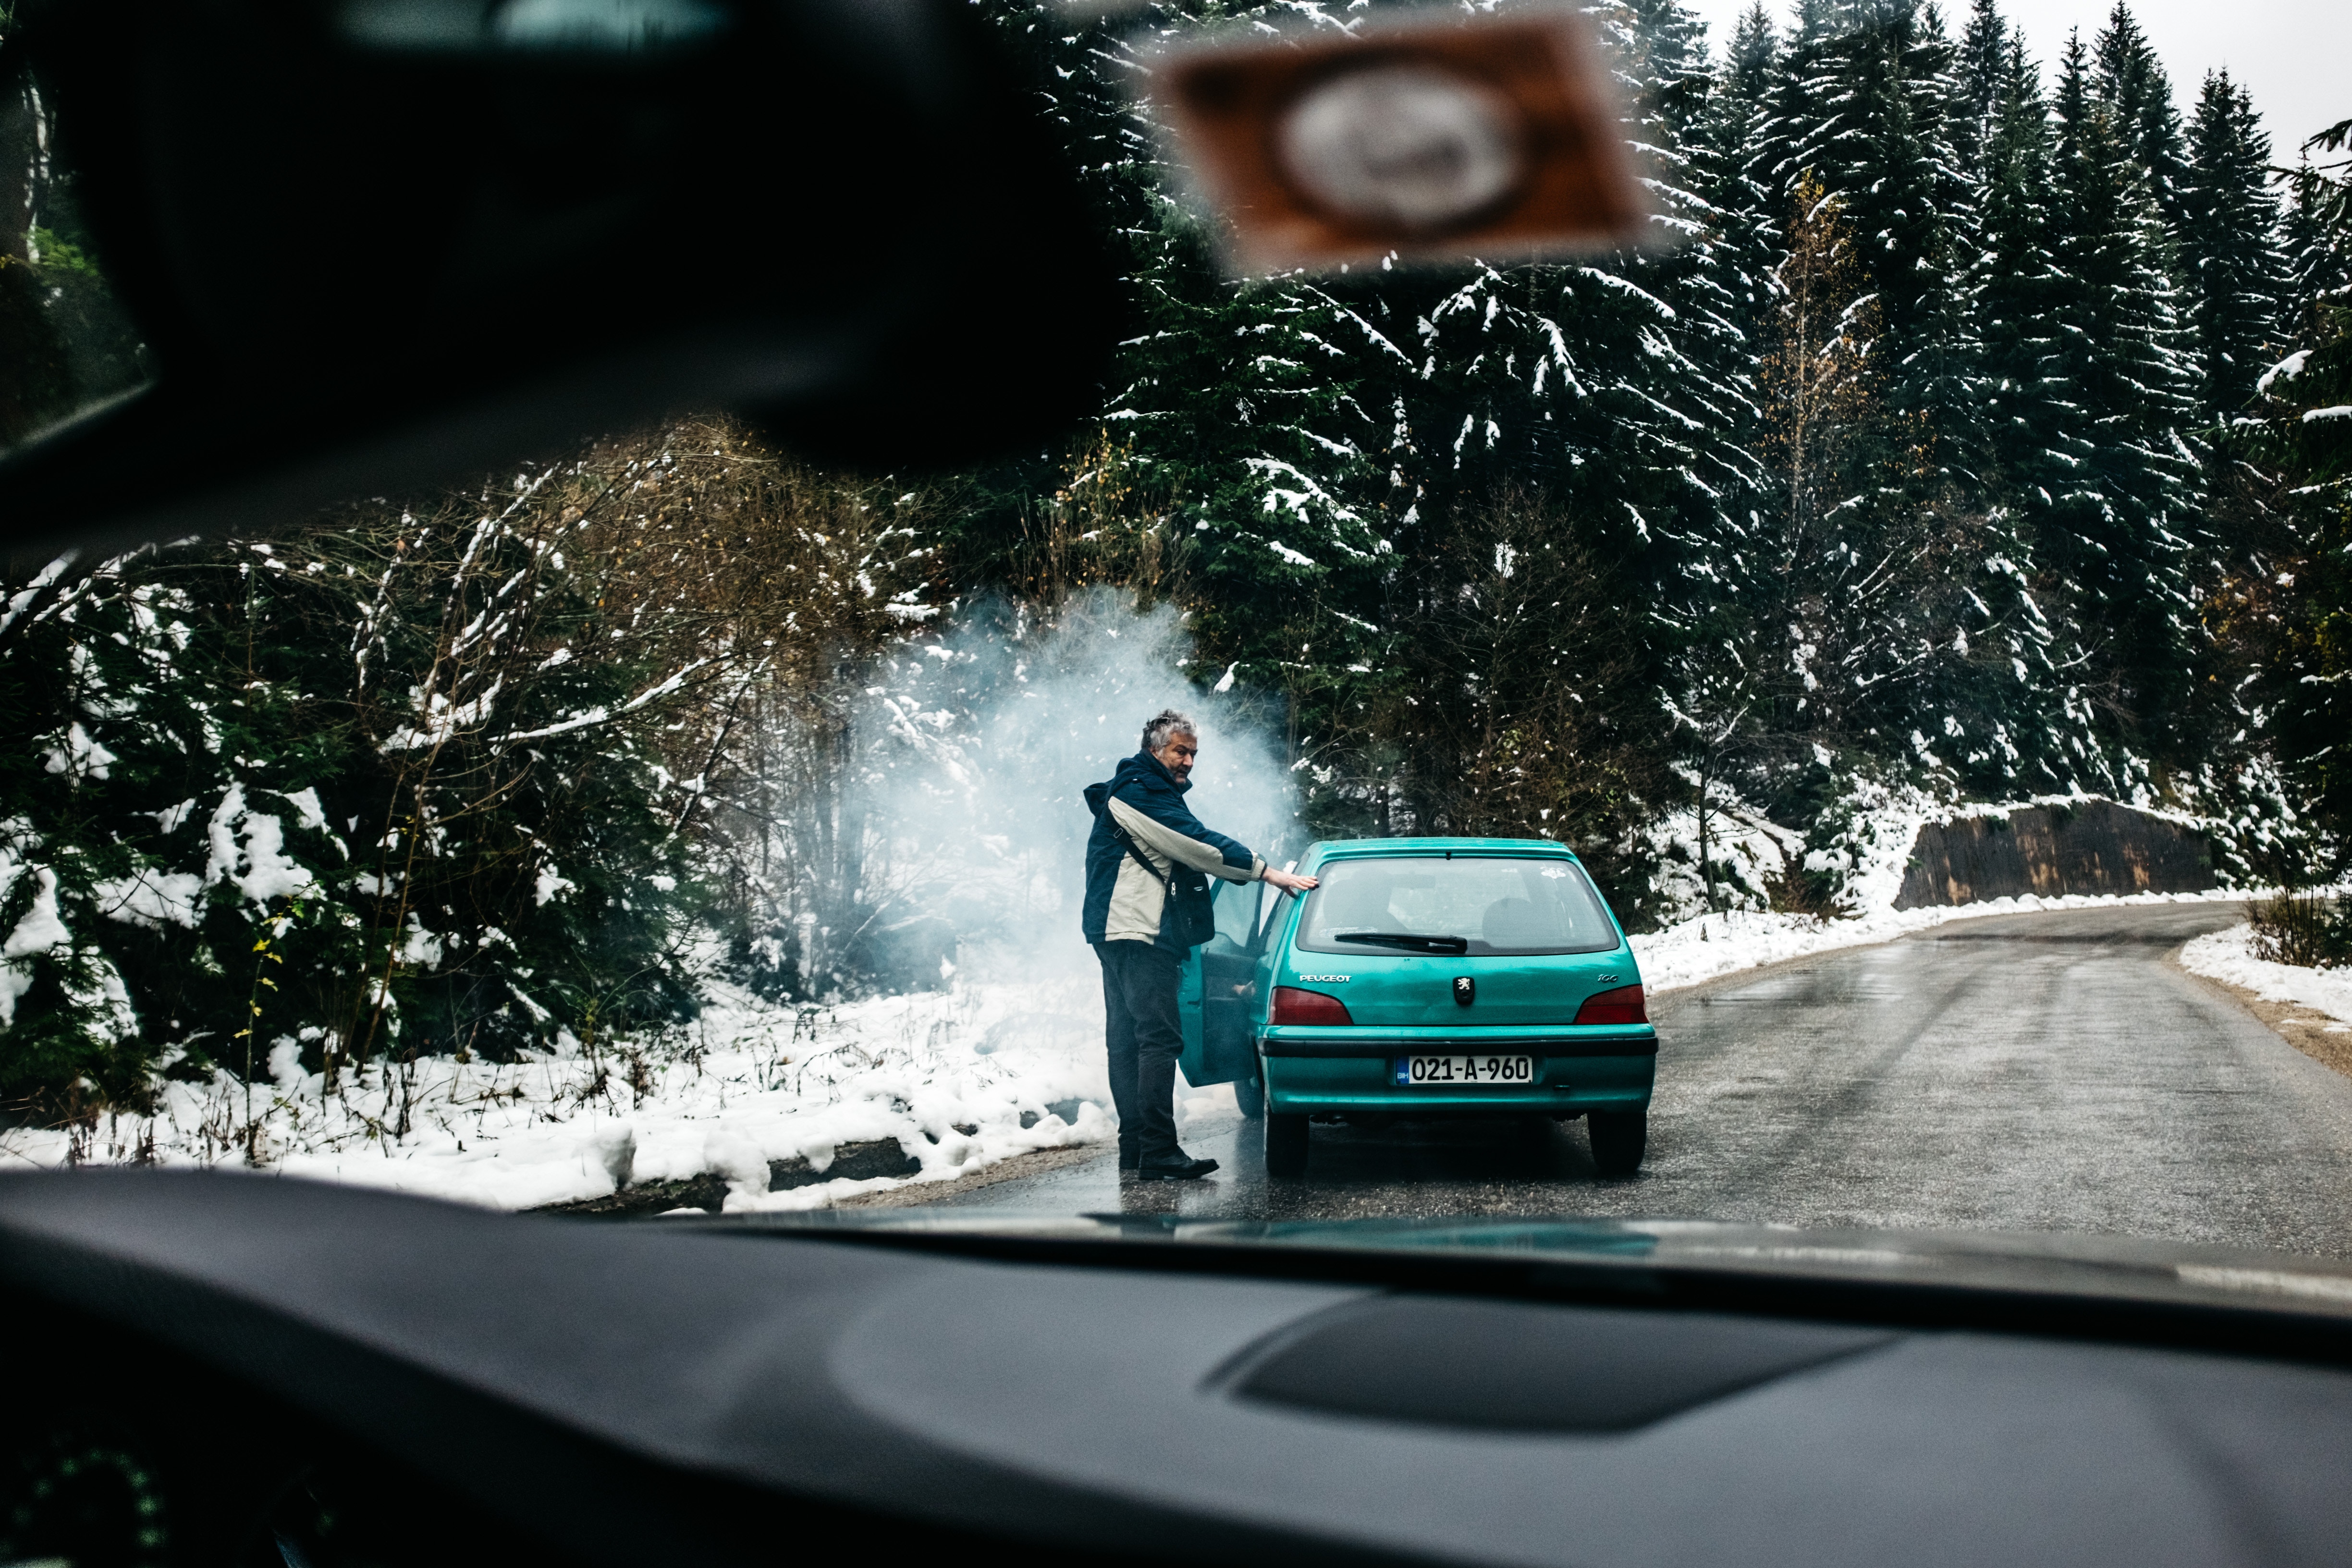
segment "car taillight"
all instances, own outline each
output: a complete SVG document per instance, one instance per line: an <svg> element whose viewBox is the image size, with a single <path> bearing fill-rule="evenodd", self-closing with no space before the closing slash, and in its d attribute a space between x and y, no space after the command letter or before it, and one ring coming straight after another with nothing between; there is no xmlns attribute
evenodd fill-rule
<svg viewBox="0 0 2352 1568"><path fill-rule="evenodd" d="M1577 1025L1612 1025L1642 1024L1647 1022L1644 988L1636 984L1605 991L1589 996L1582 1004L1574 1020Z"/></svg>
<svg viewBox="0 0 2352 1568"><path fill-rule="evenodd" d="M1346 1006L1339 998L1324 994L1279 985L1273 991L1270 1019L1271 1024L1339 1026L1352 1026L1352 1019Z"/></svg>

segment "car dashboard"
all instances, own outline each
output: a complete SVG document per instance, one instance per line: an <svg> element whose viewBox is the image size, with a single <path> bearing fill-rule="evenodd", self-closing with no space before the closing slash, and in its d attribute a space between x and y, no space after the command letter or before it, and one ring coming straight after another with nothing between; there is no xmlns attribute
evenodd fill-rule
<svg viewBox="0 0 2352 1568"><path fill-rule="evenodd" d="M399 1196L257 1176L112 1172L0 1178L0 1296L16 1344L47 1347L16 1368L5 1561L326 1563L488 1559L756 1562L802 1554L814 1536L875 1529L877 1546L1182 1562L1322 1559L1509 1564L2337 1562L2351 1522L2352 1385L2339 1319L2173 1300L1748 1276L1595 1256L1564 1263L1533 1252L1158 1246L1073 1221L1030 1235L928 1226L918 1213L882 1228L596 1222L501 1215Z"/></svg>

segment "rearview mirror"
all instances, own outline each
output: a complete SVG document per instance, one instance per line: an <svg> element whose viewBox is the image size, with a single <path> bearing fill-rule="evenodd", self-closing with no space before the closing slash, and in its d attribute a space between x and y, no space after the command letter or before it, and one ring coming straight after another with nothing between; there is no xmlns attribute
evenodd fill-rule
<svg viewBox="0 0 2352 1568"><path fill-rule="evenodd" d="M1111 268L1034 106L974 8L955 0L81 0L19 8L0 67L20 111L0 155L32 203L68 204L143 357L92 377L62 425L0 429L0 513L16 552L94 526L145 535L242 526L343 499L470 478L548 446L689 406L743 411L808 456L835 463L950 464L1036 440L1089 405L1120 315Z"/></svg>

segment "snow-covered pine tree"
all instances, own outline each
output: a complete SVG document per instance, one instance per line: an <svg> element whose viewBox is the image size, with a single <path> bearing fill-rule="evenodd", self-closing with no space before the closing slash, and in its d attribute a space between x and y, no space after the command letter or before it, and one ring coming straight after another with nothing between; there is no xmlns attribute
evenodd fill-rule
<svg viewBox="0 0 2352 1568"><path fill-rule="evenodd" d="M1496 499L1513 486L1543 498L1508 517L1556 520L1626 563L1625 596L1645 604L1673 566L1672 536L1704 531L1748 467L1738 438L1744 394L1713 366L1737 372L1745 350L1702 243L1676 252L1622 256L1582 266L1363 270L1336 278L1227 281L1215 276L1202 235L1139 138L1106 161L1138 172L1126 228L1149 318L1127 358L1128 379L1108 413L1183 522L1203 665L1285 695L1296 754L1319 784L1315 811L1335 825L1383 801L1396 747L1380 715L1393 710L1405 623L1486 565L1458 559L1462 528L1502 517ZM1676 6L1643 0L1600 15L1651 154L1663 223L1678 235L1703 230L1706 208L1692 193L1685 141L1706 79L1695 19ZM1066 26L1056 107L1084 127L1087 94L1115 100L1139 44L1187 23L1171 13L1149 18L1141 33ZM1268 5L1265 19L1352 26L1356 16ZM1634 649L1655 689L1654 653L1645 639Z"/></svg>
<svg viewBox="0 0 2352 1568"><path fill-rule="evenodd" d="M2189 165L2181 195L2182 225L2178 248L2199 379L2199 402L2205 424L2219 424L2243 409L2253 395L2255 380L2283 352L2289 282L2278 235L2278 204L2270 187L2270 146L2249 93L2223 70L2207 75L2191 124Z"/></svg>
<svg viewBox="0 0 2352 1568"><path fill-rule="evenodd" d="M2295 167L2284 173L2288 197L2284 237L2290 280L2289 339L2305 344L2316 341L2322 330L2322 311L2352 296L2352 180L2346 177L2352 160L2340 156L2352 138L2352 119L2315 134L2301 147Z"/></svg>
<svg viewBox="0 0 2352 1568"><path fill-rule="evenodd" d="M164 1047L181 1039L226 1054L257 986L256 923L280 913L310 878L285 875L287 862L335 852L306 831L311 816L285 804L317 784L320 761L335 750L332 725L318 723L297 687L251 678L208 631L218 587L238 606L236 569L157 571L151 549L94 564L69 555L8 576L0 625L0 699L21 742L0 757L0 928L9 931L0 972L0 1098L44 1120L145 1101L148 1068ZM283 745L290 717L311 735L299 751Z"/></svg>
<svg viewBox="0 0 2352 1568"><path fill-rule="evenodd" d="M1716 502L1696 525L1674 539L1675 572L1654 599L1671 649L1664 688L1675 770L1697 799L1702 882L1712 903L1714 881L1705 842L1714 812L1760 766L1765 714L1762 682L1778 649L1758 647L1755 617L1778 569L1779 543L1761 468L1717 482ZM1706 204L1705 228L1696 242L1706 279L1723 298L1730 329L1692 345L1711 379L1736 395L1717 405L1730 416L1721 434L1752 455L1763 426L1755 370L1759 353L1779 331L1777 266L1785 204L1765 185L1760 155L1782 63L1780 44L1769 11L1758 3L1738 17L1710 82L1705 109L1688 137L1693 189Z"/></svg>
<svg viewBox="0 0 2352 1568"><path fill-rule="evenodd" d="M2305 559L2314 520L2294 474L2303 433L2278 416L2289 398L2276 395L2289 371L2273 368L2293 342L2291 285L2264 138L2245 92L2222 72L2207 75L2192 125L2192 158L2183 201L2188 214L2179 249L2196 363L2201 428L2194 440L2210 475L2190 577L2199 603L2192 705L2187 721L2205 740L2185 792L2200 809L2238 825L2228 852L2260 880L2293 883L2315 867L2314 829L2323 840L2328 826L2294 797L2309 777L2300 762L2294 718L2311 706L2289 672L2308 667L2310 648L2294 645L2305 595L2326 584L2327 563Z"/></svg>
<svg viewBox="0 0 2352 1568"><path fill-rule="evenodd" d="M1885 389L1891 376L1882 356L1888 334L1843 199L1810 173L1798 187L1788 224L1789 249L1780 271L1781 321L1759 373L1767 415L1761 447L1770 478L1777 526L1776 578L1755 630L1784 642L1783 668L1774 675L1774 723L1791 756L1853 746L1884 755L1906 751L1909 717L1935 682L1934 667L1967 637L1946 622L1937 583L1958 584L1974 574L1937 536L1937 510L1921 504L1913 491L1924 462L1913 418L1891 409Z"/></svg>
<svg viewBox="0 0 2352 1568"><path fill-rule="evenodd" d="M2279 554L2252 584L2255 624L2263 634L2259 665L2279 757L2308 795L2333 840L2331 863L2312 869L2342 876L2352 853L2352 120L2346 120L2308 141L2292 181L2296 276L2305 300L2290 353L2259 378L2256 414L2263 421L2257 449L2279 475L2273 507L2284 532Z"/></svg>
<svg viewBox="0 0 2352 1568"><path fill-rule="evenodd" d="M2013 32L1998 10L1997 0L1974 0L1959 46L1954 70L1956 95L1951 136L1962 174L1975 185L1984 184L1986 156L1996 130L2012 52Z"/></svg>
<svg viewBox="0 0 2352 1568"><path fill-rule="evenodd" d="M1780 328L1763 353L1759 374L1765 417L1762 439L1775 524L1774 580L1756 605L1755 632L1784 644L1780 658L1759 666L1772 731L1790 756L1828 742L1834 750L1864 729L1851 710L1867 679L1853 667L1873 656L1870 606L1861 587L1884 563L1878 536L1885 522L1874 471L1884 450L1883 324L1842 200L1808 170L1792 195L1786 254L1778 273Z"/></svg>
<svg viewBox="0 0 2352 1568"><path fill-rule="evenodd" d="M1690 139L1694 192L1708 205L1709 275L1727 296L1732 322L1745 337L1738 352L1743 362L1752 361L1755 342L1772 319L1771 277L1784 204L1759 183L1752 161L1769 110L1768 98L1779 64L1779 45L1770 16L1759 1L1739 16L1710 87L1705 110Z"/></svg>
<svg viewBox="0 0 2352 1568"><path fill-rule="evenodd" d="M1779 42L1771 14L1761 0L1757 0L1738 17L1726 43L1717 79L1717 91L1739 100L1750 120L1760 120L1766 95L1772 82L1779 55Z"/></svg>
<svg viewBox="0 0 2352 1568"><path fill-rule="evenodd" d="M2063 390L2050 373L2058 344L2051 314L2058 281L2050 259L2053 137L2038 74L2014 29L2008 29L1977 185L1974 249L1961 290L1979 350L1980 503L1991 540L1986 563L2002 590L2000 629L1983 650L1997 657L1976 688L1980 724L1995 741L1981 757L1966 751L1959 756L1976 788L2033 791L2068 788L2084 773L2085 757L2099 754L2086 704L2071 698L2053 659L2053 627L2044 611L2029 520L2070 481L2054 448L2066 422Z"/></svg>
<svg viewBox="0 0 2352 1568"><path fill-rule="evenodd" d="M2059 439L2062 398L2048 375L2056 347L2050 313L2056 282L2050 258L2053 142L2038 72L2014 36L2007 47L2000 94L1987 142L1978 195L1979 226L1968 295L1979 346L1988 484L2005 497L2051 499L2051 486L2063 484L2053 470L2053 445Z"/></svg>
<svg viewBox="0 0 2352 1568"><path fill-rule="evenodd" d="M1843 0L1798 0L1790 30L1780 38L1765 94L1766 106L1749 153L1749 173L1778 211L1784 212L1803 171L1817 164L1822 157L1827 126L1842 90L1829 69L1831 57L1845 17Z"/></svg>
<svg viewBox="0 0 2352 1568"><path fill-rule="evenodd" d="M1975 342L1958 291L1965 249L1974 228L1973 193L1960 175L1952 141L1955 53L1934 10L1907 0L1873 0L1853 6L1825 56L1823 71L1836 86L1810 167L1827 191L1839 196L1884 323L1883 392L1895 414L1916 420L1927 472L1967 488L1976 446Z"/></svg>
<svg viewBox="0 0 2352 1568"><path fill-rule="evenodd" d="M2086 52L2077 36L2066 46L2057 90L2049 247L2053 277L2047 311L2054 341L2044 372L2058 399L2059 418L2048 449L2047 486L2028 502L2040 565L2068 603L2084 692L2131 750L2145 758L2166 743L2188 680L2189 606L2184 574L2201 469L2182 434L2195 420L2195 377L2167 267L2170 250L2147 176L2114 109L2094 91Z"/></svg>
<svg viewBox="0 0 2352 1568"><path fill-rule="evenodd" d="M2128 150L2145 174L2148 192L2172 237L2179 237L2185 215L2182 200L2187 180L2187 153L2181 121L2168 73L2125 1L2116 0L2106 25L2092 44L2091 91L2111 112L2114 136Z"/></svg>
<svg viewBox="0 0 2352 1568"><path fill-rule="evenodd" d="M1257 687L1285 693L1296 742L1331 735L1313 716L1326 702L1350 700L1355 666L1378 667L1384 646L1376 619L1385 558L1395 547L1396 520L1381 512L1376 475L1394 429L1381 399L1360 390L1381 357L1402 358L1385 324L1306 279L1264 279L1234 286L1214 276L1181 214L1169 213L1160 240L1171 253L1140 272L1150 330L1122 360L1127 378L1106 415L1108 428L1132 437L1135 460L1151 473L1192 554L1203 653Z"/></svg>

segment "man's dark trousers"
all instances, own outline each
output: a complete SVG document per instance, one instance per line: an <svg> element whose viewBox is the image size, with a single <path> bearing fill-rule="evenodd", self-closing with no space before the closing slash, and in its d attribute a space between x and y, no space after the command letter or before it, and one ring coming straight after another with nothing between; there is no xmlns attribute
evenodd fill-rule
<svg viewBox="0 0 2352 1568"><path fill-rule="evenodd" d="M1140 941L1113 941L1096 944L1103 973L1110 1086L1119 1122L1119 1157L1121 1165L1171 1163L1180 1158L1172 1109L1175 1071L1183 1042L1177 1002L1182 961L1179 955Z"/></svg>

